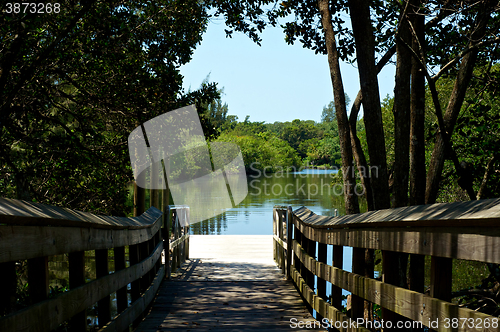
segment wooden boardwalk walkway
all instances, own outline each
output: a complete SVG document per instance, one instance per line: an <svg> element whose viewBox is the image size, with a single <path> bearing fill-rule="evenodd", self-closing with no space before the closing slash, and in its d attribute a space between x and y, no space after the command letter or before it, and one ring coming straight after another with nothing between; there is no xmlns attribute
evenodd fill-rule
<svg viewBox="0 0 500 332"><path fill-rule="evenodd" d="M190 259L172 277L172 281L163 282L151 310L146 318L135 331L188 331L192 330L235 331L255 330L266 331L291 331L290 319L294 318L298 321L309 322L315 320L309 313L291 281L287 281L273 261L273 243L272 236L222 235L217 236L199 235L190 237ZM304 330L295 328L294 331Z"/></svg>

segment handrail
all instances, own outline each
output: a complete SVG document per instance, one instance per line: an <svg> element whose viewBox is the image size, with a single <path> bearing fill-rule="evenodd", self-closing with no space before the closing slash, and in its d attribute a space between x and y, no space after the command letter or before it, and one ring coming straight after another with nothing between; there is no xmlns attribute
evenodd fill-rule
<svg viewBox="0 0 500 332"><path fill-rule="evenodd" d="M167 214L165 229L167 229L169 233L164 237L169 239L168 250L166 250L166 255L165 260L167 267L166 275L169 280L173 272L180 267L185 260L189 258L189 227L190 223L189 216L189 207L184 205L168 205Z"/></svg>
<svg viewBox="0 0 500 332"><path fill-rule="evenodd" d="M471 202L438 204L369 212L364 214L335 217L318 216L305 207L294 210L276 206L273 212L274 252L277 263L295 283L309 306L318 312L320 318L325 318L336 327L352 326L341 323L364 318L364 300L381 305L384 320L394 322L398 319L421 322L424 326L435 328L439 325L439 330L469 331L474 329L461 321L467 319L475 325L479 322L498 322L499 318L451 304L451 259L463 259L500 264L500 199ZM414 254L416 258L427 255L431 256L431 296L415 291L406 289L390 283L391 275L398 272L389 264L395 253ZM364 275L365 249L382 249L384 277L385 283ZM342 246L353 247L353 273L342 270ZM341 299L342 288L352 293L351 318L342 313ZM333 266L326 263L327 244L333 246ZM498 324L483 324L482 331L499 331ZM327 280L332 284L332 295L328 303L325 290ZM365 326L356 324L358 331L374 325L365 321ZM289 230L288 241L279 228ZM453 319L460 321L459 327L450 325ZM419 272L423 284L423 265ZM289 265L282 263L293 258L293 262ZM317 278L317 291L313 285Z"/></svg>
<svg viewBox="0 0 500 332"><path fill-rule="evenodd" d="M97 302L99 324L103 331L123 331L143 313L153 298L165 274L165 268L160 265L164 245L161 239L162 212L153 207L138 217L128 218L103 216L31 202L0 198L0 293L0 308L6 315L0 318L0 331L12 331L25 330L48 331L55 329L63 322L69 321L71 331L85 331L87 323L85 310ZM69 276L70 290L49 298L48 255L69 254ZM16 261L27 260L28 272L29 299L30 305L23 309L14 311L13 304L16 298ZM97 279L85 284L85 251L95 250ZM110 314L110 294L116 293L119 314L111 320ZM108 251L114 248L115 272L110 274L108 270ZM127 297L127 284L131 284L132 302L129 307ZM125 251L128 245L130 266L126 268Z"/></svg>

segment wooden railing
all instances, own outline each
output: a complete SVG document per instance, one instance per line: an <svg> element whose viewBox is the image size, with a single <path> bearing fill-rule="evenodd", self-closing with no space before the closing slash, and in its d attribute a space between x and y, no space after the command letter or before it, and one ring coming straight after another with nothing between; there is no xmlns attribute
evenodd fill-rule
<svg viewBox="0 0 500 332"><path fill-rule="evenodd" d="M316 215L305 207L292 211L291 207L276 206L273 211L275 261L294 282L306 303L317 312L318 318L339 330L352 330L367 331L376 327L397 330L419 327L420 323L429 328L441 331L499 331L499 318L465 308L451 303L452 285L452 259L457 259L500 264L500 199L478 201L427 205L376 211L339 217L328 217ZM394 285L399 270L395 260L400 253L410 254L410 279L420 291L411 290ZM367 276L365 261L366 249L382 250L382 281ZM343 246L353 247L352 264L352 273L343 270ZM382 309L382 319L368 321L366 308L370 308L370 303L379 305ZM424 276L425 256L430 256L430 294L424 294ZM342 289L351 292L351 308L349 317L342 308ZM327 263L327 244L333 248L331 265ZM327 300L326 293L327 281L331 284L331 297Z"/></svg>
<svg viewBox="0 0 500 332"><path fill-rule="evenodd" d="M171 273L181 266L184 261L189 258L189 207L181 205L169 205L167 212L167 221L169 226L165 227L169 230L169 234L165 237L170 239L169 244L169 251L166 253L165 262L169 262L168 266L167 275L169 280L171 277Z"/></svg>
<svg viewBox="0 0 500 332"><path fill-rule="evenodd" d="M162 211L152 207L138 217L128 218L103 216L29 202L0 198L0 315L0 331L49 331L57 328L63 323L68 324L70 331L87 331L86 309L97 303L97 315L100 331L128 331L131 324L139 319L153 299L165 274L178 266L187 255L188 241L187 226L180 227L181 220L189 223L188 207L169 206L164 233L169 240L169 249L165 253L166 268L162 263L163 244L162 237ZM69 270L69 291L49 297L49 277L48 256L68 254ZM15 266L27 260L27 272L28 297L19 310L19 296L16 292L20 281ZM96 279L89 282L85 280L85 251L95 251ZM110 294L115 293L118 316L110 317ZM108 254L114 259L114 273L108 272ZM127 263L126 254L127 250L129 259ZM127 299L130 291L131 300Z"/></svg>

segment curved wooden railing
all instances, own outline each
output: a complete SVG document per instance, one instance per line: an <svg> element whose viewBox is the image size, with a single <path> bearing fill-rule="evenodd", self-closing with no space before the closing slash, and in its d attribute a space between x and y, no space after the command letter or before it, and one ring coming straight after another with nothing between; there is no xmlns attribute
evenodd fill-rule
<svg viewBox="0 0 500 332"><path fill-rule="evenodd" d="M4 315L0 320L0 331L51 331L67 321L71 331L86 331L87 322L86 309L97 303L98 319L101 331L128 331L130 324L139 319L153 299L165 274L165 269L170 273L170 256L175 263L172 268L178 265L182 258L177 252L183 253L189 239L187 235L180 239L179 214L189 218L188 207L169 207L164 230L170 249L166 251L167 269L162 263L163 244L162 237L162 211L152 207L138 217L128 218L103 216L29 202L0 198L0 309ZM68 254L70 290L49 298L49 279L48 256ZM27 259L28 275L28 307L15 311L17 281L16 264ZM85 251L95 251L96 279L89 282L85 281ZM112 318L110 312L110 294L115 292L118 315ZM109 249L113 249L115 272L110 274L108 270ZM127 298L127 286L130 285L131 301ZM189 227L183 226L183 232L187 231ZM126 251L129 257L127 268Z"/></svg>
<svg viewBox="0 0 500 332"><path fill-rule="evenodd" d="M452 259L470 260L496 264L500 264L500 199L418 206L368 212L362 214L333 217L320 216L303 207L293 211L291 207L276 206L273 211L275 261L295 283L305 302L318 313L318 319L324 319L339 330L352 330L367 331L380 326L381 322L368 321L365 304L374 303L382 307L382 318L385 322L384 327L396 330L423 325L439 331L500 331L499 318L465 308L451 303ZM414 283L412 288L421 288L417 291L397 287L394 276L398 274L397 264L393 264L399 253L410 254L411 267L409 274ZM382 282L366 275L365 249L377 249L382 251ZM353 247L352 274L342 269L343 246ZM430 295L424 294L424 268L426 255L431 256L430 277ZM352 293L350 317L341 309L342 288ZM327 264L327 244L333 247L332 264ZM326 298L327 281L332 284L331 299Z"/></svg>

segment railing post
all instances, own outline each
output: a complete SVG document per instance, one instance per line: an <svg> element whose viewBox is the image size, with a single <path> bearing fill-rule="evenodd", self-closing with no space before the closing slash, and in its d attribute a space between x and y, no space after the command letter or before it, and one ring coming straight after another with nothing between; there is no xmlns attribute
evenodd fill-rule
<svg viewBox="0 0 500 332"><path fill-rule="evenodd" d="M16 269L15 262L0 263L0 315L7 314L12 310L14 305L16 301L16 290L17 282Z"/></svg>
<svg viewBox="0 0 500 332"><path fill-rule="evenodd" d="M315 259L316 259L316 241L313 240L308 238L303 235L304 247L304 248L308 255ZM305 268L306 275L307 277L306 282L309 287L314 291L315 285L315 274L311 271L309 269Z"/></svg>
<svg viewBox="0 0 500 332"><path fill-rule="evenodd" d="M343 246L333 245L332 248L332 266L343 270ZM332 284L331 297L331 304L336 308L342 312L342 288Z"/></svg>
<svg viewBox="0 0 500 332"><path fill-rule="evenodd" d="M444 301L451 302L452 269L452 259L448 258L432 256L431 259L431 265L430 288L430 296L436 298L440 299Z"/></svg>
<svg viewBox="0 0 500 332"><path fill-rule="evenodd" d="M108 249L101 249L95 250L96 272L96 277L98 278L106 276L109 274L108 261ZM111 320L110 305L110 296L108 295L98 301L98 323L101 328L107 324Z"/></svg>
<svg viewBox="0 0 500 332"><path fill-rule="evenodd" d="M365 248L353 247L352 266L352 272L360 275L364 276L365 260ZM351 293L351 319L361 318L365 317L364 316L364 299Z"/></svg>
<svg viewBox="0 0 500 332"><path fill-rule="evenodd" d="M399 267L400 253L392 251L382 250L382 269L383 277L382 281L385 283L391 284L396 286L400 286ZM404 320L404 317L388 309L382 308L382 316L385 321L392 321L395 327L396 322Z"/></svg>
<svg viewBox="0 0 500 332"><path fill-rule="evenodd" d="M164 225L164 247L165 257L166 273L166 277L167 279L171 279L171 254L170 250L171 228L171 215L172 213L170 207L171 206L167 206L167 214L165 219L164 220L165 224Z"/></svg>
<svg viewBox="0 0 500 332"><path fill-rule="evenodd" d="M115 273L126 268L125 247L114 247L114 251ZM121 288L116 292L117 310L118 314L125 310L128 306L127 295L127 286Z"/></svg>
<svg viewBox="0 0 500 332"><path fill-rule="evenodd" d="M286 275L289 280L291 277L290 272L290 268L292 263L293 243L293 230L294 226L293 219L293 214L292 207L288 205L287 214L287 247L287 254Z"/></svg>
<svg viewBox="0 0 500 332"><path fill-rule="evenodd" d="M39 257L28 260L28 278L29 296L31 304L33 304L44 300L48 298L49 292L48 262L48 256Z"/></svg>
<svg viewBox="0 0 500 332"><path fill-rule="evenodd" d="M277 236L277 208L275 207L273 207L273 236ZM277 265L278 263L278 252L277 254L278 247L277 243L273 238L273 258L276 263Z"/></svg>
<svg viewBox="0 0 500 332"><path fill-rule="evenodd" d="M132 266L140 262L139 255L139 246L140 245L136 244L134 245L129 245L129 258L130 266ZM140 296L140 281L141 280L137 279L131 283L131 298L132 302L136 301Z"/></svg>
<svg viewBox="0 0 500 332"><path fill-rule="evenodd" d="M326 280L323 279L319 277L317 277L317 294L318 296L326 301L327 300L326 293ZM321 243L318 242L318 251L317 253L318 261L327 264L327 244ZM321 318L318 312L317 320L321 321L322 317Z"/></svg>
<svg viewBox="0 0 500 332"><path fill-rule="evenodd" d="M79 251L77 252L69 253L68 259L69 263L69 283L70 289L73 289L84 284L85 284L85 251ZM84 310L73 316L70 320L70 330L77 332L85 332L86 330L87 322L86 311Z"/></svg>

